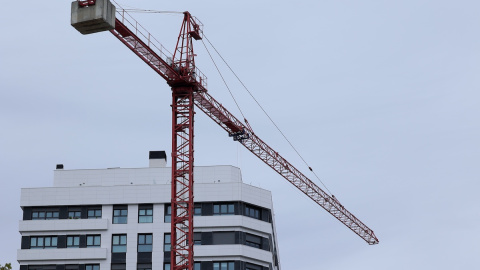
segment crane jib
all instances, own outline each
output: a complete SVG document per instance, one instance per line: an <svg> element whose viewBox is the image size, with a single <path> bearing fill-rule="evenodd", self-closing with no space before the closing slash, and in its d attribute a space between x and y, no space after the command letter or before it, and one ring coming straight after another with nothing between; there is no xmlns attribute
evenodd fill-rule
<svg viewBox="0 0 480 270"><path fill-rule="evenodd" d="M266 164L341 222L369 244L375 244L379 242L373 231L351 213L337 200L325 192L256 135L251 128L240 121L217 101L207 93L206 84L206 78L195 66L193 59L193 47L191 47L191 39L201 39L202 30L200 28L201 24L186 11L185 15L183 33L179 37L189 39L186 47L181 47L177 44L177 48L183 50L179 55L187 54L192 56L178 60L162 46L140 25L124 11L116 11L117 19L113 14L113 21L110 13L115 13L115 7L107 0L93 1L93 8L98 9L104 6L105 19L96 26L87 21L76 20L82 16L73 17L75 12L87 12L91 5L92 1L82 1L80 10L78 2L72 3L72 25L83 34L88 34L108 30L172 86L172 90L178 82L184 81L192 90L191 94L176 98L180 102L187 102L189 107L193 104L201 110L228 133L234 140L240 143ZM184 119L178 118L177 128L188 125L193 137L193 116ZM180 75L178 67L188 67ZM193 143L192 148L185 153L193 154ZM180 178L181 172L188 170L178 169ZM178 207L183 207L183 203L179 203ZM194 163L181 165L189 166ZM177 113L182 113L179 108Z"/></svg>

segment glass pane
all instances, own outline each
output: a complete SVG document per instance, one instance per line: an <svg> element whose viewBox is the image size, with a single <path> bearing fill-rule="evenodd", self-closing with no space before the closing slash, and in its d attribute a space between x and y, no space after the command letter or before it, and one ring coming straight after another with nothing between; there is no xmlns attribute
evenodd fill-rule
<svg viewBox="0 0 480 270"><path fill-rule="evenodd" d="M126 210L121 210L121 216L127 216L128 211Z"/></svg>
<svg viewBox="0 0 480 270"><path fill-rule="evenodd" d="M228 270L234 270L234 262L229 262L228 265Z"/></svg>
<svg viewBox="0 0 480 270"><path fill-rule="evenodd" d="M45 246L51 246L51 238L50 237L46 237L45 240Z"/></svg>
<svg viewBox="0 0 480 270"><path fill-rule="evenodd" d="M75 237L74 238L74 244L75 246L79 246L79 237L77 236Z"/></svg>
<svg viewBox="0 0 480 270"><path fill-rule="evenodd" d="M138 252L152 252L152 245L139 245L138 248Z"/></svg>
<svg viewBox="0 0 480 270"><path fill-rule="evenodd" d="M138 238L138 243L141 244L145 244L145 235L139 235Z"/></svg>
<svg viewBox="0 0 480 270"><path fill-rule="evenodd" d="M59 212L53 212L53 216L54 218L58 218L59 216ZM80 213L80 212L79 211L79 213Z"/></svg>
<svg viewBox="0 0 480 270"><path fill-rule="evenodd" d="M100 246L101 240L101 236L95 236L94 239L94 245L96 246Z"/></svg>
<svg viewBox="0 0 480 270"><path fill-rule="evenodd" d="M41 246L42 248L43 244L43 240L44 241L43 237L39 237L38 239L37 237L37 246Z"/></svg>
<svg viewBox="0 0 480 270"><path fill-rule="evenodd" d="M220 205L214 205L214 214L216 214L220 213L219 206Z"/></svg>
<svg viewBox="0 0 480 270"><path fill-rule="evenodd" d="M165 264L164 267L165 270L170 270L170 264Z"/></svg>
<svg viewBox="0 0 480 270"><path fill-rule="evenodd" d="M220 270L220 264L218 263L213 263L213 269L216 270Z"/></svg>
<svg viewBox="0 0 480 270"><path fill-rule="evenodd" d="M221 265L220 270L229 270L227 268L228 264L226 262L222 262Z"/></svg>
<svg viewBox="0 0 480 270"><path fill-rule="evenodd" d="M32 214L32 218L38 218L39 214L38 212L33 212Z"/></svg>
<svg viewBox="0 0 480 270"><path fill-rule="evenodd" d="M113 244L114 245L118 245L119 243L119 238L121 237L117 236L113 236L113 242L112 240Z"/></svg>
<svg viewBox="0 0 480 270"><path fill-rule="evenodd" d="M100 210L95 210L95 216L100 217L101 217L102 213L101 215L102 211ZM98 265L95 267L100 267Z"/></svg>
<svg viewBox="0 0 480 270"><path fill-rule="evenodd" d="M31 247L35 247L36 246L36 242L37 238L36 237L32 237L31 240L31 244L30 245Z"/></svg>
<svg viewBox="0 0 480 270"><path fill-rule="evenodd" d="M166 223L172 222L171 221L171 216L165 216L164 221Z"/></svg>
<svg viewBox="0 0 480 270"><path fill-rule="evenodd" d="M87 236L87 246L93 245L93 241L94 243L93 238L95 237L91 236Z"/></svg>
<svg viewBox="0 0 480 270"><path fill-rule="evenodd" d="M228 207L228 213L234 213L234 205L233 204L229 204Z"/></svg>
<svg viewBox="0 0 480 270"><path fill-rule="evenodd" d="M126 245L126 241L127 237L126 235L121 235L120 238L120 244Z"/></svg>
<svg viewBox="0 0 480 270"><path fill-rule="evenodd" d="M126 246L122 246L124 245L120 246L113 246L112 248L112 252L118 253L121 252L126 252Z"/></svg>
<svg viewBox="0 0 480 270"><path fill-rule="evenodd" d="M152 235L150 234L148 235L146 235L145 243L146 242L148 244L152 244Z"/></svg>
<svg viewBox="0 0 480 270"><path fill-rule="evenodd" d="M120 210L114 210L114 216L119 216L120 214Z"/></svg>
<svg viewBox="0 0 480 270"><path fill-rule="evenodd" d="M90 217L95 215L95 210L88 210L88 216Z"/></svg>
<svg viewBox="0 0 480 270"><path fill-rule="evenodd" d="M146 214L146 210L142 209L143 210L139 210L139 215L145 215Z"/></svg>
<svg viewBox="0 0 480 270"><path fill-rule="evenodd" d="M152 216L140 216L139 219L139 223L152 223L153 221L153 220Z"/></svg>
<svg viewBox="0 0 480 270"><path fill-rule="evenodd" d="M165 241L164 239L165 243L169 243L170 245L171 241L171 235L170 234L166 234L165 237Z"/></svg>
<svg viewBox="0 0 480 270"><path fill-rule="evenodd" d="M153 216L153 209L147 209L146 212L146 214L151 216L152 214Z"/></svg>
<svg viewBox="0 0 480 270"><path fill-rule="evenodd" d="M92 270L99 270L100 268L100 266L98 265L94 265Z"/></svg>
<svg viewBox="0 0 480 270"><path fill-rule="evenodd" d="M52 216L52 212L47 212L46 215L47 218L51 218Z"/></svg>
<svg viewBox="0 0 480 270"><path fill-rule="evenodd" d="M38 215L39 213L39 218L45 218L45 212L39 212Z"/></svg>
<svg viewBox="0 0 480 270"><path fill-rule="evenodd" d="M227 205L221 205L221 209L220 212L223 213L227 213Z"/></svg>

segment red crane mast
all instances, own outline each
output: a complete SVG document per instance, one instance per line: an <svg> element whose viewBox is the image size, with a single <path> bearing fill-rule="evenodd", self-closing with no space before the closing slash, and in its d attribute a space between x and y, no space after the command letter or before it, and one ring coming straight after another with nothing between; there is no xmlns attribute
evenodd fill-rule
<svg viewBox="0 0 480 270"><path fill-rule="evenodd" d="M340 203L334 196L330 196L256 135L250 127L239 120L217 101L207 93L206 78L195 65L192 40L202 40L202 24L188 12L184 12L184 17L173 56L126 12L122 10L117 12L114 29L109 31L122 42L157 73L166 80L172 90L172 170L171 209L172 213L171 226L171 270L193 270L193 185L194 149L193 145L194 131L194 105L206 114L232 137L316 203L322 207L369 244L375 244L379 242L373 231L346 209ZM95 0L78 1L80 7L87 7L95 4Z"/></svg>

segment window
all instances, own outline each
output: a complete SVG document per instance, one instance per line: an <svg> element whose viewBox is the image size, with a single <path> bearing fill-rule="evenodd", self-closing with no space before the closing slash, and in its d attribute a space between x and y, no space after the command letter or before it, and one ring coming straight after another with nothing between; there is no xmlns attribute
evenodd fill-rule
<svg viewBox="0 0 480 270"><path fill-rule="evenodd" d="M97 206L99 207L89 207L87 211L87 218L90 219L101 219L102 215L102 211L101 206Z"/></svg>
<svg viewBox="0 0 480 270"><path fill-rule="evenodd" d="M152 270L152 264L138 264L137 266L137 270Z"/></svg>
<svg viewBox="0 0 480 270"><path fill-rule="evenodd" d="M201 232L196 232L198 233L194 233L194 245L201 245L201 235L202 237Z"/></svg>
<svg viewBox="0 0 480 270"><path fill-rule="evenodd" d="M164 252L172 251L171 250L171 235L169 234L165 234L164 237Z"/></svg>
<svg viewBox="0 0 480 270"><path fill-rule="evenodd" d="M164 270L170 270L170 264L169 263L165 263L164 266Z"/></svg>
<svg viewBox="0 0 480 270"><path fill-rule="evenodd" d="M114 206L113 217L113 223L116 224L126 224L127 222L127 216L128 212L127 207L129 206Z"/></svg>
<svg viewBox="0 0 480 270"><path fill-rule="evenodd" d="M153 221L153 205L139 205L138 219L138 223L152 223Z"/></svg>
<svg viewBox="0 0 480 270"><path fill-rule="evenodd" d="M89 248L100 247L101 243L101 236L99 235L87 235L86 238L86 244L87 248Z"/></svg>
<svg viewBox="0 0 480 270"><path fill-rule="evenodd" d="M251 217L256 219L260 219L260 209L257 208L252 206L246 205L245 208L245 216Z"/></svg>
<svg viewBox="0 0 480 270"><path fill-rule="evenodd" d="M85 266L85 270L100 270L100 268L99 264L86 264Z"/></svg>
<svg viewBox="0 0 480 270"><path fill-rule="evenodd" d="M200 204L195 204L194 207L194 216L201 216L202 214L202 205Z"/></svg>
<svg viewBox="0 0 480 270"><path fill-rule="evenodd" d="M138 237L138 252L152 252L152 234L139 234Z"/></svg>
<svg viewBox="0 0 480 270"><path fill-rule="evenodd" d="M44 220L59 219L59 211L57 210L39 210L35 211L36 210L32 211L32 220Z"/></svg>
<svg viewBox="0 0 480 270"><path fill-rule="evenodd" d="M125 253L127 250L127 235L125 234L121 234L123 235L113 235L112 238L112 253Z"/></svg>
<svg viewBox="0 0 480 270"><path fill-rule="evenodd" d="M201 270L201 263L199 262L195 262L194 265L194 270Z"/></svg>
<svg viewBox="0 0 480 270"><path fill-rule="evenodd" d="M262 238L258 236L246 233L246 238L245 245L261 249Z"/></svg>
<svg viewBox="0 0 480 270"><path fill-rule="evenodd" d="M31 241L30 246L31 249L40 249L53 248L57 248L57 237L55 236L40 236L38 237L31 237L30 240Z"/></svg>
<svg viewBox="0 0 480 270"><path fill-rule="evenodd" d="M233 215L234 213L234 204L232 203L225 203L223 204L214 204L214 209L213 214L216 215Z"/></svg>
<svg viewBox="0 0 480 270"><path fill-rule="evenodd" d="M80 244L80 236L67 236L67 248L79 248Z"/></svg>
<svg viewBox="0 0 480 270"><path fill-rule="evenodd" d="M164 222L167 223L171 222L171 206L169 205L165 205L165 213Z"/></svg>
<svg viewBox="0 0 480 270"><path fill-rule="evenodd" d="M213 270L234 270L234 262L214 262L213 265Z"/></svg>
<svg viewBox="0 0 480 270"><path fill-rule="evenodd" d="M80 219L81 217L81 211L79 210L69 210L68 213L68 218L71 219Z"/></svg>

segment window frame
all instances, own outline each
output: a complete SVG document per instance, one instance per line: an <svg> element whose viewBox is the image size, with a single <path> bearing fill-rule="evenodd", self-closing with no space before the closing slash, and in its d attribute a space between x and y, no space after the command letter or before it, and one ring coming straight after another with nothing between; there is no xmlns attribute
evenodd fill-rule
<svg viewBox="0 0 480 270"><path fill-rule="evenodd" d="M171 206L170 204L166 204L164 208L164 223L170 223L171 221Z"/></svg>
<svg viewBox="0 0 480 270"><path fill-rule="evenodd" d="M213 214L214 216L221 215L235 215L235 203L231 202L226 202L228 203L215 203L213 206Z"/></svg>
<svg viewBox="0 0 480 270"><path fill-rule="evenodd" d="M80 235L67 235L66 240L66 248L80 248ZM69 239L72 239L72 245L69 246ZM78 239L78 243L76 246L75 243L75 239Z"/></svg>
<svg viewBox="0 0 480 270"><path fill-rule="evenodd" d="M147 205L139 205L138 208L138 223L153 223L153 205L151 204ZM140 219L142 218L146 219L143 221ZM143 214L140 212L144 211L144 213ZM150 210L150 215L149 213Z"/></svg>
<svg viewBox="0 0 480 270"><path fill-rule="evenodd" d="M101 235L97 234L93 235L86 235L86 248L97 248L101 247ZM92 243L94 244L90 245L89 244L89 238L93 238ZM98 245L95 244L97 239L98 239Z"/></svg>
<svg viewBox="0 0 480 270"><path fill-rule="evenodd" d="M33 209L31 213L31 220L55 220L59 219L59 209ZM36 218L35 216L36 214Z"/></svg>
<svg viewBox="0 0 480 270"><path fill-rule="evenodd" d="M171 250L171 233L165 233L164 236L163 247L163 251L166 252L170 252ZM168 242L167 240L168 237Z"/></svg>
<svg viewBox="0 0 480 270"><path fill-rule="evenodd" d="M143 234L138 234L137 239L137 252L151 252L153 251L153 234L151 233L141 233ZM146 250L143 250L141 251L141 248L146 248Z"/></svg>
<svg viewBox="0 0 480 270"><path fill-rule="evenodd" d="M112 224L127 224L128 222L128 205L117 205L113 207L112 220Z"/></svg>
<svg viewBox="0 0 480 270"><path fill-rule="evenodd" d="M127 251L127 234L113 234L112 237L112 243L111 252L114 253L126 253ZM122 248L122 251L115 251L115 248ZM115 238L118 237L118 244L115 244ZM122 239L124 239L124 244L122 244Z"/></svg>
<svg viewBox="0 0 480 270"><path fill-rule="evenodd" d="M100 206L91 206L87 208L87 219L101 219L102 217L102 207ZM93 215L90 215L91 211L93 211ZM100 213L99 214L99 215L96 214Z"/></svg>
<svg viewBox="0 0 480 270"><path fill-rule="evenodd" d="M100 270L100 264L86 264L85 266L85 270Z"/></svg>
<svg viewBox="0 0 480 270"><path fill-rule="evenodd" d="M30 249L45 249L58 248L58 237L56 236L31 236L30 239ZM35 238L35 245L32 245L32 242ZM41 245L38 245L39 241L37 240L41 239ZM46 245L48 239L50 243L50 245ZM55 242L55 245L52 244Z"/></svg>
<svg viewBox="0 0 480 270"><path fill-rule="evenodd" d="M213 270L235 270L235 262L233 261L214 261L213 264ZM224 266L226 263L226 268L222 268L223 264ZM216 264L218 265L217 268L215 268Z"/></svg>

